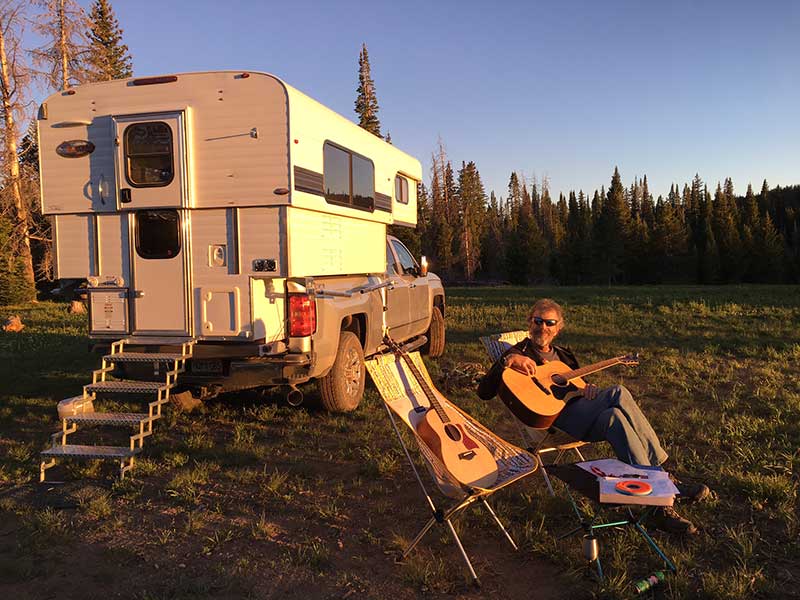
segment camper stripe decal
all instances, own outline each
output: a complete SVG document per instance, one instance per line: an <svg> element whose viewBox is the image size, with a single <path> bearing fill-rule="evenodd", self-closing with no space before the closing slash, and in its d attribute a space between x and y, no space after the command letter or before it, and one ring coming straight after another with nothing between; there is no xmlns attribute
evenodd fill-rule
<svg viewBox="0 0 800 600"><path fill-rule="evenodd" d="M294 188L298 191L306 192L319 195L324 195L323 178L323 174L297 166L294 166Z"/></svg>
<svg viewBox="0 0 800 600"><path fill-rule="evenodd" d="M375 210L379 210L389 212L392 210L391 203L391 197L387 195L375 192L375 197L374 206Z"/></svg>

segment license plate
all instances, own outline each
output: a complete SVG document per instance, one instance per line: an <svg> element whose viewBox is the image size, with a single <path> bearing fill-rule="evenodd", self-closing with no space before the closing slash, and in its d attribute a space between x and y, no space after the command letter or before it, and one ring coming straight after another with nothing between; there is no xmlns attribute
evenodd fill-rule
<svg viewBox="0 0 800 600"><path fill-rule="evenodd" d="M191 367L192 373L217 374L223 374L223 364L221 360L207 359L192 359Z"/></svg>

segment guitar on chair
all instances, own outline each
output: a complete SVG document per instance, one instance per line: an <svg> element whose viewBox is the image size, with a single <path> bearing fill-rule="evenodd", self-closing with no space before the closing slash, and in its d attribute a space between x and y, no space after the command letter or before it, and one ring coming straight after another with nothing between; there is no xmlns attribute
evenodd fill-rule
<svg viewBox="0 0 800 600"><path fill-rule="evenodd" d="M409 354L387 335L384 340L388 347L399 357L403 359L430 403L430 408L420 407L426 411L416 426L417 433L429 449L440 459L447 470L456 480L465 485L483 488L488 488L497 480L498 470L495 458L483 443L471 436L467 429L462 415L441 401L445 398L430 386Z"/></svg>
<svg viewBox="0 0 800 600"><path fill-rule="evenodd" d="M552 425L569 400L582 395L582 391L586 384L581 378L586 375L620 364L625 365L638 365L640 360L637 354L616 357L577 369L573 370L561 361L552 361L536 366L535 375L530 376L507 367L503 372L498 392L499 396L517 418L528 426L539 429L546 429Z"/></svg>

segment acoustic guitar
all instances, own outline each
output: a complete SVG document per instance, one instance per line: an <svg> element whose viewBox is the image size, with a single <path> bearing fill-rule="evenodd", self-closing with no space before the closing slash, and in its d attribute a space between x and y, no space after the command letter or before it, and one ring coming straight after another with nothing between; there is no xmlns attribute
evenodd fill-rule
<svg viewBox="0 0 800 600"><path fill-rule="evenodd" d="M416 425L416 431L425 444L440 460L450 474L459 482L467 486L482 488L488 488L496 482L498 475L497 462L486 446L480 441L471 436L465 425L463 416L444 402L444 397L429 384L409 355L395 342L386 335L385 342L397 356L402 357L430 404L430 408L420 407L425 412Z"/></svg>
<svg viewBox="0 0 800 600"><path fill-rule="evenodd" d="M532 377L510 368L503 371L498 393L501 399L518 419L528 426L539 429L546 429L552 425L569 400L583 394L582 390L586 384L581 378L586 375L617 365L639 365L638 354L616 357L577 369L573 370L561 361L552 361L537 366L535 373Z"/></svg>

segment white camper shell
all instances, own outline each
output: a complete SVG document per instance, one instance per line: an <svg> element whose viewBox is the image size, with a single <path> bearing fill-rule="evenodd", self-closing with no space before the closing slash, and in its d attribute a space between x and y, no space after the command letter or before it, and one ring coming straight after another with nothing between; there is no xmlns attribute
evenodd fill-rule
<svg viewBox="0 0 800 600"><path fill-rule="evenodd" d="M38 120L43 212L52 217L57 278L87 280L91 340L104 345L124 337L128 347L162 348L197 341L185 380L211 390L294 383L328 374L336 358L342 331L353 332L367 356L380 348L385 324L393 336L405 341L427 332L435 305L444 314L444 296L439 279L419 266L397 239L387 240L387 224L415 225L421 166L417 160L267 73L222 71L121 80L85 85L51 95L41 106Z"/></svg>

